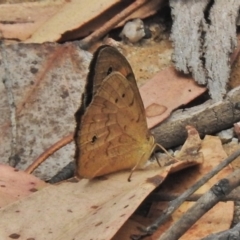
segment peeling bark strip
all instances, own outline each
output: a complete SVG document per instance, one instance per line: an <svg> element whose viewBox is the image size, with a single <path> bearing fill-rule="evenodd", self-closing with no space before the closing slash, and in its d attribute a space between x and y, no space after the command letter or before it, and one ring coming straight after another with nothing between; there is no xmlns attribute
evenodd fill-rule
<svg viewBox="0 0 240 240"><path fill-rule="evenodd" d="M210 20L211 24L208 29L205 40L206 50L205 57L206 61L207 77L208 86L212 99L221 100L226 93L226 86L230 73L230 61L229 57L233 50L237 46L236 27L236 21L238 16L238 12L240 5L240 0L217 0L213 6L210 12Z"/></svg>
<svg viewBox="0 0 240 240"><path fill-rule="evenodd" d="M156 138L156 141L166 148L177 146L183 143L187 137L187 133L185 129L185 125L192 125L198 130L200 135L203 136L206 134L212 134L224 129L232 127L235 122L240 121L240 87L237 87L228 93L226 99L216 102L214 100L210 100L201 105L185 110L178 110L168 119L159 126L153 129L152 131Z"/></svg>
<svg viewBox="0 0 240 240"><path fill-rule="evenodd" d="M9 107L10 112L11 130L11 154L9 157L9 162L10 166L14 167L19 163L20 159L18 155L17 140L17 127L16 112L16 108L14 96L14 95L12 91L13 82L12 84L11 74L9 70L8 57L5 51L4 47L1 42L0 48L1 54L0 59L0 63L2 60L3 70L4 68L4 73L2 76L2 81L5 87L7 94L8 105Z"/></svg>
<svg viewBox="0 0 240 240"><path fill-rule="evenodd" d="M194 79L197 79L197 83L204 84L206 83L205 75L205 71L201 59L203 53L202 50L201 35L202 37L202 30L206 24L204 17L204 12L210 0L191 1L187 0L177 1L179 0L170 0L171 12L173 18L172 33L171 38L174 43L174 51L172 59L175 63L177 69L186 73L192 72Z"/></svg>
<svg viewBox="0 0 240 240"><path fill-rule="evenodd" d="M227 1L223 0L218 0L214 2L209 14L210 23L208 25L204 17L204 12L211 0L183 0L185 1L170 0L170 5L172 9L172 14L174 21L172 28L172 33L171 37L174 43L175 49L174 48L173 60L177 69L186 73L191 72L195 80L200 84L207 84L212 99L217 101L222 99L226 92L226 84L229 77L230 69L229 56L237 45L236 30L236 22L238 15L238 11L240 7L240 0L231 0Z"/></svg>

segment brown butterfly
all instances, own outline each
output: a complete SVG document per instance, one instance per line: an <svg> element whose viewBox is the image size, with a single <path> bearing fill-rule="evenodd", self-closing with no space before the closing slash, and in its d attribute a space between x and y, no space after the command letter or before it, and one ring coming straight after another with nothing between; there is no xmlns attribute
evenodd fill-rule
<svg viewBox="0 0 240 240"><path fill-rule="evenodd" d="M92 178L121 170L128 169L134 170L136 168L141 168L149 158L156 145L154 138L148 130L146 120L144 107L131 66L123 55L116 49L110 46L101 46L95 53L90 65L85 92L82 98L82 105L75 115L77 125L75 134L76 154L76 173L77 177Z"/></svg>

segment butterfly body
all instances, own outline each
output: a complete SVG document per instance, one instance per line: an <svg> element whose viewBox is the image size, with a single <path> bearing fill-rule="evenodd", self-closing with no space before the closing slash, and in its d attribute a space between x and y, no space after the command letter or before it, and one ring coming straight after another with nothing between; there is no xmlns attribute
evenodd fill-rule
<svg viewBox="0 0 240 240"><path fill-rule="evenodd" d="M81 109L82 116L76 113L76 119L78 124L75 136L75 140L77 149L76 160L76 173L77 177L92 178L125 169L132 169L136 167L142 167L151 155L155 145L154 137L149 132L147 126L144 108L132 70L126 59L115 49L109 46L105 46L102 51L102 55L106 55L110 54L110 63L105 61L106 67L103 66L99 71L89 75L91 87L87 86L86 89L90 89L90 97L85 96L83 105ZM106 60L106 57L101 61L95 57L95 68L100 64ZM124 59L124 62L119 62L118 56Z"/></svg>

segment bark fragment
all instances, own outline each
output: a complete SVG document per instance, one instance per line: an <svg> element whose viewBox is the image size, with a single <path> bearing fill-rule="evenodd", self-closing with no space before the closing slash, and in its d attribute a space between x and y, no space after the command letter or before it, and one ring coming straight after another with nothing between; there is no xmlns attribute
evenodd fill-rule
<svg viewBox="0 0 240 240"><path fill-rule="evenodd" d="M210 18L211 26L210 24L206 33L205 43L206 49L205 58L206 62L205 67L207 70L207 81L210 92L212 99L221 100L226 93L226 87L227 83L230 73L230 61L229 57L232 52L237 45L236 28L236 23L238 15L238 11L240 6L240 0L231 0L227 1L223 0L217 0L213 6L210 12Z"/></svg>
<svg viewBox="0 0 240 240"><path fill-rule="evenodd" d="M174 0L170 0L170 5L172 9L173 22L171 38L174 43L174 52L172 58L175 63L175 67L179 70L187 74L187 73L192 72L194 78L198 83L202 84L206 83L205 75L205 71L201 60L202 54L202 44L201 42L202 28L206 23L204 17L204 12L210 0L196 1L191 1L187 0L183 1Z"/></svg>
<svg viewBox="0 0 240 240"><path fill-rule="evenodd" d="M236 28L236 23L238 16L238 12L240 5L240 1L236 0L232 0L228 1L220 0L214 2L209 11L209 17L206 17L205 10L210 7L211 1L209 0L183 0L185 1L170 0L170 5L172 9L172 15L174 20L171 37L174 43L175 50L174 48L173 60L177 69L186 73L191 72L196 82L200 84L207 84L212 99L217 101L222 99L226 93L226 86L230 72L230 65L229 56L237 45Z"/></svg>

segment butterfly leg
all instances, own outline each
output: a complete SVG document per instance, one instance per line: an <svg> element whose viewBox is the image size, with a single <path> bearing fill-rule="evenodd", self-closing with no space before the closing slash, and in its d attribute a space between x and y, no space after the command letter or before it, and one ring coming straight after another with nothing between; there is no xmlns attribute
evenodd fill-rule
<svg viewBox="0 0 240 240"><path fill-rule="evenodd" d="M169 153L161 144L155 143L155 146L157 146L167 154L167 157L168 155L171 159L177 161L175 160L179 161L178 160L174 158L174 157L169 154ZM157 159L158 165L159 163Z"/></svg>
<svg viewBox="0 0 240 240"><path fill-rule="evenodd" d="M138 166L139 168L140 162L141 164L143 157L144 159L145 152L137 163L131 170L130 174L128 178L128 182L132 181L131 180L132 175L133 173L137 168ZM155 145L151 151L151 153L154 149L155 147Z"/></svg>
<svg viewBox="0 0 240 240"><path fill-rule="evenodd" d="M143 153L142 157L140 159L134 167L132 168L129 176L128 179L129 183L131 180L131 178L133 173L140 164L141 166L143 162L144 165L146 161L147 163L148 158L150 158L150 156L144 157L145 155L145 153ZM156 144L154 143L150 151L150 155L151 155L154 150L156 146ZM143 160L145 161L142 161Z"/></svg>

